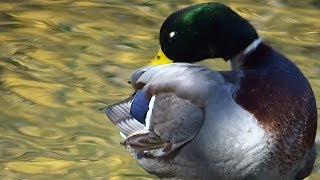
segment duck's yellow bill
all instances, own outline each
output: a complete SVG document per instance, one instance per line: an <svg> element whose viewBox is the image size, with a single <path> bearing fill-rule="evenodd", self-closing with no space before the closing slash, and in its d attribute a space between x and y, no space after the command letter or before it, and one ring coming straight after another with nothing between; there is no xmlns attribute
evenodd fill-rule
<svg viewBox="0 0 320 180"><path fill-rule="evenodd" d="M150 63L147 64L150 66L154 66L158 65L165 64L173 63L173 61L166 57L162 50L161 49L160 47L159 50L157 54Z"/></svg>

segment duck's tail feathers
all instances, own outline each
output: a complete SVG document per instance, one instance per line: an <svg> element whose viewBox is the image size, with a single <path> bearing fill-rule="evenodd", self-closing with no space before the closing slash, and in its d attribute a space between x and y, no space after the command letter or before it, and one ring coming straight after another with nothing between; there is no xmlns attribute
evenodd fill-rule
<svg viewBox="0 0 320 180"><path fill-rule="evenodd" d="M133 96L132 96L120 102L102 109L113 124L115 124L123 135L126 137L129 135L134 134L143 130L145 126L135 119L134 119L130 113L130 107L132 100Z"/></svg>

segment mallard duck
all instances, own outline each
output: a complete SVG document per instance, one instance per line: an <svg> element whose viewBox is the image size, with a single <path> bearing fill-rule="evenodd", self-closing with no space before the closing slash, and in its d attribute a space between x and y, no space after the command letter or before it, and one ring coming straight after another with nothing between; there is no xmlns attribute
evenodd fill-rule
<svg viewBox="0 0 320 180"><path fill-rule="evenodd" d="M312 170L316 155L314 142L317 124L317 114L315 97L308 81L296 66L287 58L263 42L252 25L227 6L219 3L211 3L196 4L173 13L164 22L160 31L161 54L156 59L167 58L176 63L146 67L134 71L131 77L131 82L135 92L133 96L119 103L110 106L105 109L108 117L119 129L124 139L121 143L130 150L142 168L160 178L186 179L301 179L308 176ZM208 58L222 58L231 62L232 70L221 72L212 70L205 66L194 63Z"/></svg>

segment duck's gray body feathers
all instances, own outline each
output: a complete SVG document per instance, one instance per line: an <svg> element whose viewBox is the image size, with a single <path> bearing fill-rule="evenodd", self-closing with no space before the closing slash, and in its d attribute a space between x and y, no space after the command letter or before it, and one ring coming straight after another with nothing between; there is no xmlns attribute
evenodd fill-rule
<svg viewBox="0 0 320 180"><path fill-rule="evenodd" d="M193 140L182 147L179 152L169 157L163 157L155 158L141 155L138 159L139 164L148 171L159 176L170 177L171 174L186 179L192 179L197 178L206 179L219 178L225 179L226 177L241 178L245 177L249 174L253 174L252 170L254 169L258 172L260 167L263 166L261 159L265 160L268 148L266 143L268 137L258 125L256 120L253 115L243 109L233 101L233 92L237 90L227 82L221 74L210 70L200 65L180 64L169 65L159 66L149 70L138 79L135 83L142 83L146 85L144 89L150 96L160 93L172 93L179 98L185 99L189 101L191 105L200 107L202 109L204 118L203 123L198 133ZM157 109L155 104L153 111L154 114L161 110L161 114L165 114L174 112L173 108L161 108ZM141 74L140 69L132 75ZM171 127L169 122L167 126L163 126L164 129ZM173 118L180 117L178 114Z"/></svg>
<svg viewBox="0 0 320 180"><path fill-rule="evenodd" d="M147 98L155 99L149 106L149 112L150 116L146 118L148 122L143 133L133 133L125 139L123 144L132 149L136 156L138 162L145 170L162 178L201 179L300 179L306 176L312 168L305 164L314 161L315 153L314 147L310 149L303 158L296 160L287 172L281 172L281 164L274 164L270 159L277 143L272 133L265 131L253 114L241 107L234 99L239 87L238 84L243 75L242 71L237 71L220 73L211 70L201 65L180 63L139 69L133 73L131 81L134 87L145 92Z"/></svg>

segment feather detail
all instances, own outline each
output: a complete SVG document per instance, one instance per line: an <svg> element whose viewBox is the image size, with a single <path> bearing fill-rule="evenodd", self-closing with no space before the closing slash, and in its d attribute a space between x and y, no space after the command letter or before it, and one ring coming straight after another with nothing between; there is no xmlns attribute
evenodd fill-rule
<svg viewBox="0 0 320 180"><path fill-rule="evenodd" d="M134 96L131 96L125 100L116 104L109 106L104 109L106 113L106 114L111 121L111 122L117 126L121 133L122 138L123 137L127 137L134 134L146 132L144 126L144 125L134 118L132 116L130 113L130 107Z"/></svg>
<svg viewBox="0 0 320 180"><path fill-rule="evenodd" d="M148 110L149 100L148 101L146 97L145 99L145 94L143 91L139 90L135 93L133 100L132 98L132 100L130 108L130 113L132 116L134 118L140 122L141 124L145 124L146 115Z"/></svg>

